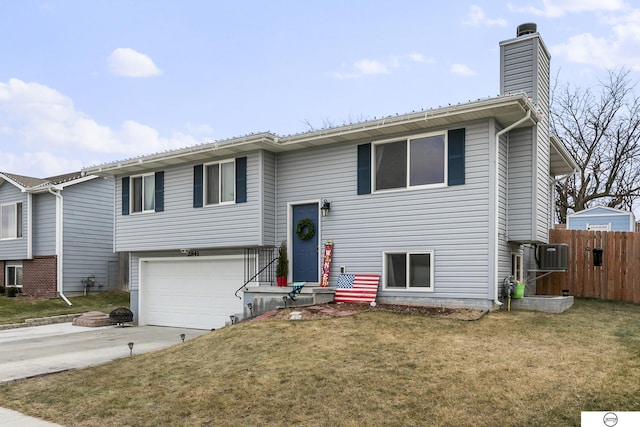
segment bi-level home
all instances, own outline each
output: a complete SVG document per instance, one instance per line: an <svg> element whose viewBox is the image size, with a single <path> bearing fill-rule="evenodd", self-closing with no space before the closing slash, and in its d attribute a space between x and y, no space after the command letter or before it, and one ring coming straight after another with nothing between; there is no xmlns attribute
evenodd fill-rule
<svg viewBox="0 0 640 427"><path fill-rule="evenodd" d="M113 209L114 187L113 180L78 172L42 179L0 172L0 263L3 273L0 279L0 286L19 288L25 295L50 298L80 295L90 292L104 291L116 288L118 277L118 258L113 249Z"/></svg>
<svg viewBox="0 0 640 427"><path fill-rule="evenodd" d="M378 302L488 309L499 308L502 283L509 275L523 281L527 269L534 268L534 245L547 242L552 217L553 178L575 172L575 163L559 141L548 133L550 55L533 23L518 27L518 36L500 43L500 96L288 136L260 133L87 168L87 173L116 178L115 250L130 252L131 307L138 323L206 328L222 326L235 313L246 311L243 300L233 294L245 281L244 269L256 252L246 250L277 247L282 241L287 242L290 268L288 282L305 283L305 287L319 286L324 243L334 243L329 288L334 287L341 272L380 274Z"/></svg>

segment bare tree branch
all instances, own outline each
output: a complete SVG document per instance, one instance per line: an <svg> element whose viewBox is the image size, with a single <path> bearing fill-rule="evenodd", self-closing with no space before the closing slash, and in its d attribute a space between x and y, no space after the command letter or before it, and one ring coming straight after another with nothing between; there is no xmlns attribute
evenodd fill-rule
<svg viewBox="0 0 640 427"><path fill-rule="evenodd" d="M552 94L552 106L549 125L575 159L579 167L579 173L556 184L556 209L559 222L565 223L567 214L598 205L627 209L631 209L640 198L640 99L634 92L635 86L630 79L630 72L624 69L608 71L608 80L602 82L595 88L571 88L568 84L563 86L554 84ZM598 93L594 94L594 89L599 89Z"/></svg>

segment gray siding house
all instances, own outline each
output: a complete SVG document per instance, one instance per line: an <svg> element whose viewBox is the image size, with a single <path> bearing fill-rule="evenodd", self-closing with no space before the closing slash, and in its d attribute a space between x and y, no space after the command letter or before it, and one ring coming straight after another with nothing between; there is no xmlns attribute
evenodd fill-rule
<svg viewBox="0 0 640 427"><path fill-rule="evenodd" d="M138 323L203 328L223 326L234 313L245 312L247 301L233 295L247 281L246 271L257 256L260 268L271 259L258 257L259 250L273 248L286 241L289 251L289 283L305 282L305 288L319 286L324 243L334 242L329 288L335 287L341 272L381 275L377 300L386 303L494 309L500 306L502 283L510 275L524 281L525 267L534 265L534 245L547 242L552 219L552 178L575 172L575 162L548 129L550 56L539 34L532 29L500 44L500 96L446 107L287 136L260 133L87 168L87 173L116 178L115 241L117 251L130 252L131 307ZM302 220L312 220L313 232L297 230ZM246 295L270 283L248 283ZM323 204L331 209L321 214Z"/></svg>
<svg viewBox="0 0 640 427"><path fill-rule="evenodd" d="M42 297L71 296L111 289L117 287L118 273L118 259L113 250L113 207L114 189L113 180L78 172L44 179L28 177L7 173L0 173L0 263L3 273L0 279L0 286L20 288L23 294Z"/></svg>

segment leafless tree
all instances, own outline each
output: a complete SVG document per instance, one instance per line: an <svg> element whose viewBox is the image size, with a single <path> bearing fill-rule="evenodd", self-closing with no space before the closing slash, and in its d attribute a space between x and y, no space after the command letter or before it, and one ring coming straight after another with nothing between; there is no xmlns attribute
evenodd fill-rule
<svg viewBox="0 0 640 427"><path fill-rule="evenodd" d="M565 223L567 214L598 205L631 210L640 197L640 99L635 93L635 83L631 82L629 70L622 69L608 71L608 80L602 81L594 88L571 88L569 84L552 89L552 105L550 117L551 130L557 135L575 159L579 167L577 174L556 182L556 206L557 218L560 223Z"/></svg>

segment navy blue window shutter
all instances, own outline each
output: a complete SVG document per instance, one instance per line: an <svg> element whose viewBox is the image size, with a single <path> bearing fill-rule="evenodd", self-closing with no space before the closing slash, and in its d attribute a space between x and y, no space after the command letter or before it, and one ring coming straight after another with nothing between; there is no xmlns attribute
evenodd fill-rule
<svg viewBox="0 0 640 427"><path fill-rule="evenodd" d="M357 193L358 195L371 193L371 143L358 145L357 162Z"/></svg>
<svg viewBox="0 0 640 427"><path fill-rule="evenodd" d="M246 184L247 162L247 157L241 157L235 160L236 186L236 203L243 203L247 201L247 188Z"/></svg>
<svg viewBox="0 0 640 427"><path fill-rule="evenodd" d="M460 129L449 130L448 135L448 185L461 185L465 183L465 128Z"/></svg>
<svg viewBox="0 0 640 427"><path fill-rule="evenodd" d="M203 206L203 165L194 165L193 188L193 208L199 208Z"/></svg>
<svg viewBox="0 0 640 427"><path fill-rule="evenodd" d="M160 171L155 173L155 212L160 212L164 211L164 171Z"/></svg>
<svg viewBox="0 0 640 427"><path fill-rule="evenodd" d="M130 179L128 176L122 178L122 215L129 215L130 197L129 195L130 191Z"/></svg>

